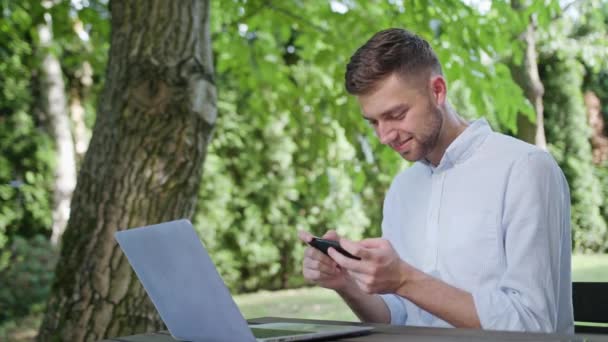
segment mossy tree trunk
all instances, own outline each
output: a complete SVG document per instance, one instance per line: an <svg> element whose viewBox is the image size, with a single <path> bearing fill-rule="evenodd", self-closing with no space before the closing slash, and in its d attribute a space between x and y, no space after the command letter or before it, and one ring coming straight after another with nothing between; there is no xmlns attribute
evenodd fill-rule
<svg viewBox="0 0 608 342"><path fill-rule="evenodd" d="M209 1L121 0L110 3L112 35L105 88L99 100L97 119L90 144L82 165L72 203L72 212L62 243L62 250L51 295L40 331L39 340L86 341L159 329L162 323L113 237L117 230L185 217L190 219L194 212L206 150L216 118L216 100L209 29Z"/></svg>

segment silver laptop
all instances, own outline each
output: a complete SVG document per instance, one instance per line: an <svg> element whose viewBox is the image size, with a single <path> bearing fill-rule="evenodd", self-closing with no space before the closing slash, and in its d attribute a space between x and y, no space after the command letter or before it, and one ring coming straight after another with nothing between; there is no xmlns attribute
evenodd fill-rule
<svg viewBox="0 0 608 342"><path fill-rule="evenodd" d="M177 340L193 341L299 341L364 334L372 330L372 327L296 323L284 322L248 325L238 308L191 224L188 220L180 220L116 232L115 237L172 336Z"/></svg>

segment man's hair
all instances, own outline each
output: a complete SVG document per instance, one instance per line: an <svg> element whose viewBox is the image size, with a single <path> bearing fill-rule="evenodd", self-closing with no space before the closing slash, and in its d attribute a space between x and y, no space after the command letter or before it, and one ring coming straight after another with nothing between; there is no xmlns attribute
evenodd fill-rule
<svg viewBox="0 0 608 342"><path fill-rule="evenodd" d="M427 41L413 33L403 29L391 28L377 33L355 52L346 68L345 83L347 91L354 95L364 95L372 92L380 81L395 72L402 77L415 76L430 71L436 74L442 75L441 65L435 53Z"/></svg>

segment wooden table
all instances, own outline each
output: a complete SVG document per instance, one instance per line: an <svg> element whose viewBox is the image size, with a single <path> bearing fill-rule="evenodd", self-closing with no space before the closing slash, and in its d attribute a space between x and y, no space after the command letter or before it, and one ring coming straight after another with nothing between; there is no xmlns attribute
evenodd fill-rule
<svg viewBox="0 0 608 342"><path fill-rule="evenodd" d="M376 342L409 341L604 341L608 341L608 335L579 334L575 335L531 333L476 330L472 329L454 329L413 327L378 324L365 324L349 322L294 319L271 317L249 319L250 324L275 322L280 321L311 323L320 323L375 326L375 330L371 334L362 336L339 339L335 341L350 342ZM166 330L155 333L150 333L108 339L104 342L171 342L175 341Z"/></svg>

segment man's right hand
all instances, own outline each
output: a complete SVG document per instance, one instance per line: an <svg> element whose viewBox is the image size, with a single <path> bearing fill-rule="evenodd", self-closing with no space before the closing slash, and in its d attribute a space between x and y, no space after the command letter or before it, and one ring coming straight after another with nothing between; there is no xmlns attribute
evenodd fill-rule
<svg viewBox="0 0 608 342"><path fill-rule="evenodd" d="M303 264L303 274L305 279L322 287L339 291L344 291L352 282L347 272L339 267L333 259L319 250L309 245L305 250ZM298 235L300 239L308 245L314 236L305 231L299 231ZM332 240L340 240L338 235L335 231L330 230L321 238Z"/></svg>

